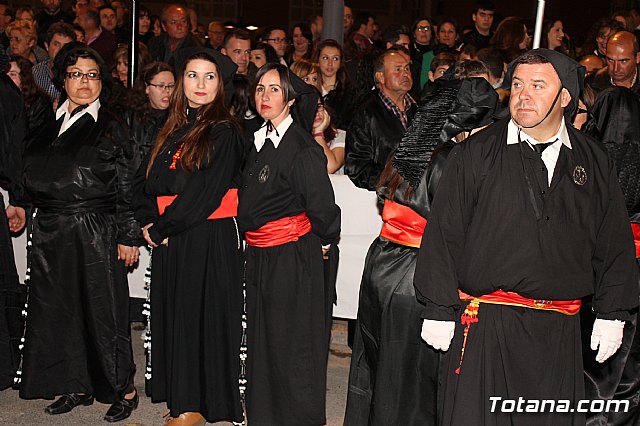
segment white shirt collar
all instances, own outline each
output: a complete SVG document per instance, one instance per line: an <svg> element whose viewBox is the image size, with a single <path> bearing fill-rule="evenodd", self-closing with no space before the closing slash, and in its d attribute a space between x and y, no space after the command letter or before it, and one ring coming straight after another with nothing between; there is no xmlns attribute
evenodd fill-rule
<svg viewBox="0 0 640 426"><path fill-rule="evenodd" d="M267 137L267 127L266 123L262 125L262 127L254 133L254 144L258 153L264 145L266 139L269 138L272 142L275 148L277 149L285 133L293 122L293 119L291 115L288 115Z"/></svg>
<svg viewBox="0 0 640 426"><path fill-rule="evenodd" d="M56 110L56 120L58 120L64 116L64 119L59 132L58 137L65 131L69 128L81 117L85 114L90 114L96 123L98 119L98 112L100 107L100 103L99 99L97 99L87 107L83 110L71 117L71 113L68 111L69 103L68 99Z"/></svg>
<svg viewBox="0 0 640 426"><path fill-rule="evenodd" d="M521 136L522 141L526 141L531 144L536 143L546 143L558 140L569 149L573 149L571 143L566 126L564 117L563 117L557 133L547 140L545 141L538 141L526 133L526 129L522 129ZM507 137L507 145L510 145L519 143L518 138L518 131L519 127L512 118L508 124Z"/></svg>

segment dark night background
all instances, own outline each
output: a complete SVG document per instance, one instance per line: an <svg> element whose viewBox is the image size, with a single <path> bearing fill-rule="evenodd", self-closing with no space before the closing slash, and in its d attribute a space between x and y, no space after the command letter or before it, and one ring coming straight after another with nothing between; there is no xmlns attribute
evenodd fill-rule
<svg viewBox="0 0 640 426"><path fill-rule="evenodd" d="M188 7L195 9L199 17L199 23L206 25L210 20L216 19L224 22L250 24L261 26L278 24L287 27L296 22L306 20L314 13L322 14L323 0L190 0L183 3ZM366 10L374 14L383 30L388 24L397 23L411 25L418 16L425 15L434 19L445 17L457 20L461 26L472 25L471 12L475 0L346 0L355 13ZM545 16L561 18L566 32L575 39L585 34L591 25L601 16L610 14L617 10L640 6L640 0L610 0L606 1L590 0L547 0ZM496 7L496 25L500 18L515 15L534 21L537 4L537 0L493 0ZM143 4L154 13L159 13L163 6L172 2L171 1L138 1L137 4ZM11 6L27 5L37 8L40 3L32 0L10 1ZM64 7L70 7L70 0L63 0Z"/></svg>

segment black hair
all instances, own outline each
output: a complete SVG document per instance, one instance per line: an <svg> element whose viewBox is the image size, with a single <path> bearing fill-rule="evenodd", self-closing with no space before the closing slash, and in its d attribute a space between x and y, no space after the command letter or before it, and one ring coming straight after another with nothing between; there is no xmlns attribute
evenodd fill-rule
<svg viewBox="0 0 640 426"><path fill-rule="evenodd" d="M77 41L77 36L75 32L73 27L69 24L62 22L56 22L51 25L47 31L46 35L45 40L49 45L54 36L54 35L58 34L69 38L73 41Z"/></svg>
<svg viewBox="0 0 640 426"><path fill-rule="evenodd" d="M276 70L280 78L280 86L282 89L285 102L289 102L291 100L296 98L297 94L291 81L290 70L286 66L279 63L267 63L258 70L255 79L252 92L254 93L262 77L268 72L272 70Z"/></svg>

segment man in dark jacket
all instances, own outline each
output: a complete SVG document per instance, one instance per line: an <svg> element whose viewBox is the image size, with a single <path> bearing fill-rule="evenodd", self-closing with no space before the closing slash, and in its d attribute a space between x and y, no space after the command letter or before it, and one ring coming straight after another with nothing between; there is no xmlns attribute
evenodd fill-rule
<svg viewBox="0 0 640 426"><path fill-rule="evenodd" d="M633 33L626 31L620 31L608 39L606 50L606 58L607 66L588 76L585 83L590 86L598 93L603 90L612 87L617 86L630 88L636 94L640 93L640 84L638 77L638 64L640 61L640 55L638 41Z"/></svg>
<svg viewBox="0 0 640 426"><path fill-rule="evenodd" d="M394 46L381 54L374 62L375 78L378 88L368 95L362 103L355 114L347 133L345 171L356 186L370 190L375 190L376 183L390 156L410 124L416 109L416 103L409 94L412 86L412 79L410 69L410 58L407 50L399 46Z"/></svg>
<svg viewBox="0 0 640 426"><path fill-rule="evenodd" d="M153 60L165 62L172 66L174 65L174 57L177 50L188 47L198 46L199 42L190 34L189 29L190 28L188 15L185 7L179 4L170 4L164 8L161 15L162 27L165 32L158 36L152 38L149 42L149 52Z"/></svg>

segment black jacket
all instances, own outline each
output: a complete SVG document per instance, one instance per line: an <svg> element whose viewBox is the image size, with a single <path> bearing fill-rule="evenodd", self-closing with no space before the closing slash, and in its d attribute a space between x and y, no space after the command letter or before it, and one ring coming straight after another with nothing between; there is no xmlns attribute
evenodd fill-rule
<svg viewBox="0 0 640 426"><path fill-rule="evenodd" d="M148 41L149 53L153 61L159 61L168 63L170 66L174 67L175 58L175 52L180 49L188 47L199 46L199 42L194 37L189 34L182 40L174 52L168 52L168 35L165 33L152 38Z"/></svg>
<svg viewBox="0 0 640 426"><path fill-rule="evenodd" d="M140 111L127 111L122 115L128 125L130 130L130 135L135 145L139 155L138 157L141 161L150 153L155 143L156 138L164 124L167 118L168 110L152 110L146 114Z"/></svg>
<svg viewBox="0 0 640 426"><path fill-rule="evenodd" d="M602 91L608 88L615 87L611 82L611 77L608 70L608 66L596 71L591 73L587 76L585 80L585 84L588 85L598 94ZM630 89L636 94L640 93L640 74Z"/></svg>
<svg viewBox="0 0 640 426"><path fill-rule="evenodd" d="M375 191L377 181L389 158L404 134L405 130L400 120L391 112L387 109L378 95L378 89L368 95L355 113L346 135L346 149L345 172L357 187ZM409 123L413 118L417 108L414 104L408 112Z"/></svg>

